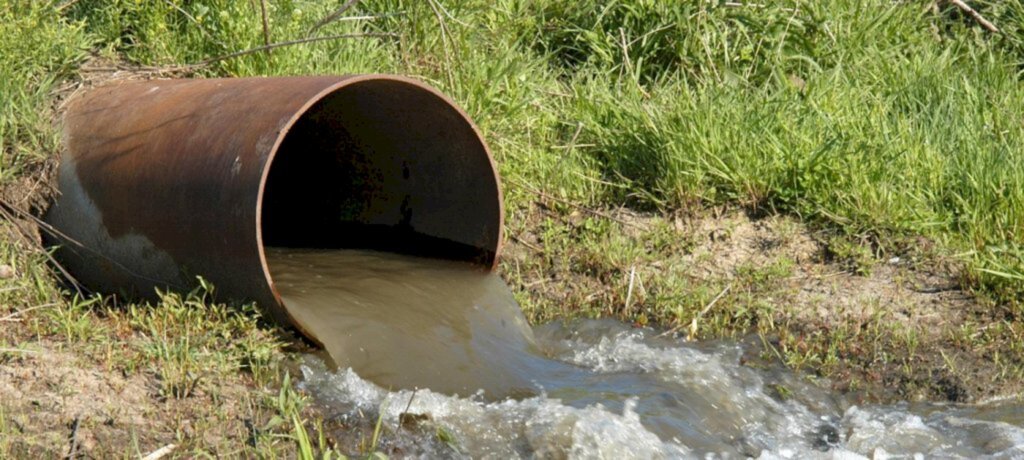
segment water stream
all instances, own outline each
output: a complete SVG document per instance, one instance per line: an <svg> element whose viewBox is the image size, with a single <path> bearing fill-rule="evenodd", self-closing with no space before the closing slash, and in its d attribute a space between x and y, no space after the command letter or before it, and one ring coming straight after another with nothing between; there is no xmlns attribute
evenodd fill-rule
<svg viewBox="0 0 1024 460"><path fill-rule="evenodd" d="M868 458L963 457L1024 458L1024 403L1008 401L975 406L920 404L857 406L805 377L772 364L744 359L745 347L738 343L688 343L605 319L543 325L531 330L501 278L461 263L361 251L274 250L267 252L272 274L290 311L323 342L333 363L311 355L302 363L303 386L332 417L344 422L378 414L391 434L388 447L395 455L429 458L743 458Z"/></svg>

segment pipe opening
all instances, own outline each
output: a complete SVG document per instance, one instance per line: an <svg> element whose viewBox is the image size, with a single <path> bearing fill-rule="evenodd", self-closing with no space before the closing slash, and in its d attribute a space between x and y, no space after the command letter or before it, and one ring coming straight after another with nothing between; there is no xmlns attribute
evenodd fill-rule
<svg viewBox="0 0 1024 460"><path fill-rule="evenodd" d="M291 127L274 155L264 186L260 227L264 246L325 249L356 248L471 261L490 267L494 263L500 238L501 206L496 174L488 152L476 129L462 112L434 91L414 82L386 77L372 77L345 83L313 104Z"/></svg>

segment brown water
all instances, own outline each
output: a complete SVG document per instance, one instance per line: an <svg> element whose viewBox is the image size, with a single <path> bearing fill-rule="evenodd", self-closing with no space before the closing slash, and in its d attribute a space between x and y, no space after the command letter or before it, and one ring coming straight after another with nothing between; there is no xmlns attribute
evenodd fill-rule
<svg viewBox="0 0 1024 460"><path fill-rule="evenodd" d="M481 391L486 399L536 395L535 377L569 367L543 357L534 342L533 333L506 285L498 276L465 263L361 250L323 251L272 248L266 253L275 284L294 317L323 343L338 368L351 368L361 376L385 388L400 389L428 388L446 393L467 396Z"/></svg>
<svg viewBox="0 0 1024 460"><path fill-rule="evenodd" d="M909 404L857 406L803 376L774 365L752 361L744 346L733 342L689 343L609 320L542 325L531 331L507 287L498 277L459 263L363 251L272 250L267 253L273 277L291 312L324 342L337 366L332 368L313 356L304 358L302 386L345 427L353 419L382 420L388 439L381 449L412 458L875 458L1024 458L1024 406L1017 399L972 406ZM408 411L424 421L413 427L401 422Z"/></svg>

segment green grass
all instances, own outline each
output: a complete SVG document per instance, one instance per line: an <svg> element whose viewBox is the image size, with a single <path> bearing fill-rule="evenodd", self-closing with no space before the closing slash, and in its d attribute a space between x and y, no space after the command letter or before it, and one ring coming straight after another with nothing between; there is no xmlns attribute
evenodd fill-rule
<svg viewBox="0 0 1024 460"><path fill-rule="evenodd" d="M33 2L4 2L0 7L0 33L5 37L0 44L0 139L0 181L9 182L30 169L32 165L58 151L58 138L52 127L51 92L66 79L74 74L77 66L85 56L90 40L83 24L70 21Z"/></svg>
<svg viewBox="0 0 1024 460"><path fill-rule="evenodd" d="M16 277L0 280L0 318L5 318L0 334L0 362L10 372L28 371L32 377L25 382L7 381L26 392L18 400L0 399L0 458L19 458L29 455L66 455L69 419L62 419L62 413L34 405L56 393L69 402L84 391L95 401L76 407L84 429L100 434L107 441L91 453L105 457L148 453L167 444L175 444L178 455L199 456L221 453L269 458L299 455L303 438L293 420L313 428L319 420L302 395L293 390L283 363L285 340L293 340L288 334L264 322L251 304L238 309L213 300L207 288L183 295L166 293L155 303L121 305L107 298L62 297L39 252L5 241L0 244L0 260L16 269ZM92 393L97 388L120 396ZM4 222L2 231L10 231L10 223ZM333 452L325 445L316 452Z"/></svg>
<svg viewBox="0 0 1024 460"><path fill-rule="evenodd" d="M370 19L336 21L314 32L316 36L365 33L389 35L334 39L280 48L220 61L185 72L195 77L387 72L411 75L436 86L463 106L481 127L496 156L505 183L510 235L534 235L547 251L505 270L532 320L612 315L640 323L697 329L700 338L756 331L781 335L775 349L789 364L829 371L856 352L911 368L916 362L892 356L892 350L921 348L920 330L887 328L884 316L825 331L800 331L785 322L785 306L767 299L790 274L792 260L739 268L734 279L695 280L691 272L717 261L696 259L689 265L665 268L658 260L687 253L696 243L691 234L672 229L673 216L696 215L723 208L741 208L757 215L783 215L821 232L831 254L844 268L868 276L880 260L920 255L956 263L960 278L999 314L948 332L950 341L993 357L1008 379L1018 375L1023 354L1018 346L1024 311L1024 74L1024 4L1019 0L970 2L1004 32L991 35L950 5L934 9L932 3L849 0L760 2L766 6L728 6L723 2L501 0L497 1L365 0L347 14ZM258 1L212 0L189 1L81 0L76 2L0 0L0 189L6 190L42 174L45 161L59 153L59 132L53 124L55 95L80 76L79 67L94 56L117 63L172 68L264 44ZM247 374L257 387L277 385L283 377L275 359L284 340L252 310L232 311L197 292L189 296L167 294L155 305L112 305L108 300L68 299L45 268L42 256L20 241L8 224L3 256L18 272L16 289L0 292L1 312L49 303L58 305L30 313L0 348L46 346L77 350L100 364L153 379L159 397L178 401L219 389L210 376ZM307 37L311 27L343 1L268 0L269 40L277 42ZM578 216L581 208L622 209L662 216L642 231L597 215ZM563 273L561 296L535 294L525 283ZM290 434L303 452L318 442L296 429ZM631 268L638 267L645 284L629 292ZM713 309L699 313L731 283L736 283ZM0 433L10 429L11 413L1 413ZM292 410L279 425L301 426Z"/></svg>
<svg viewBox="0 0 1024 460"><path fill-rule="evenodd" d="M954 10L856 0L772 2L768 7L727 7L718 2L590 1L569 5L553 1L504 0L499 2L365 1L353 12L376 19L335 22L315 32L320 36L358 32L389 33L395 37L350 38L294 46L219 62L199 71L200 76L224 76L372 72L395 72L417 76L441 88L469 110L491 141L505 177L585 204L666 211L727 203L791 214L880 247L879 252L900 251L895 242L908 235L924 235L964 260L966 277L1018 301L1022 274L1024 234L1024 129L1015 116L1024 99L1020 82L1022 5L1018 0L979 6L1008 32L1002 36L989 35ZM250 2L216 1L182 3L84 0L69 8L61 17L103 53L143 65L187 64L263 44L260 14ZM337 6L329 2L269 1L270 40L283 41L305 37L311 26ZM510 187L508 199L514 207L529 200L530 193ZM47 69L68 67L66 56Z"/></svg>
<svg viewBox="0 0 1024 460"><path fill-rule="evenodd" d="M826 2L781 2L768 7L730 7L698 2L673 6L662 2L584 2L570 8L554 1L462 2L432 10L430 2L365 1L357 11L378 19L336 22L315 32L321 35L361 32L391 32L397 37L341 39L289 47L219 62L198 72L210 76L368 72L399 72L422 77L445 90L472 113L492 139L504 176L584 203L670 211L696 204L732 203L796 215L851 235L870 235L883 245L894 236L925 235L968 261L968 273L983 283L1020 279L1024 226L1024 162L1020 162L1024 129L1015 117L1024 97L1020 82L1019 36L989 37L953 13L910 5L837 0ZM53 7L5 5L5 40L2 132L5 171L12 176L30 159L57 149L44 103L54 85L71 75L87 50L144 65L188 64L263 43L259 14L248 2L150 2L85 0L57 14ZM324 2L283 1L269 3L271 40L303 38L311 25L335 6ZM1013 1L989 7L1012 30L1020 26L1022 6ZM528 193L509 191L511 204L521 204Z"/></svg>

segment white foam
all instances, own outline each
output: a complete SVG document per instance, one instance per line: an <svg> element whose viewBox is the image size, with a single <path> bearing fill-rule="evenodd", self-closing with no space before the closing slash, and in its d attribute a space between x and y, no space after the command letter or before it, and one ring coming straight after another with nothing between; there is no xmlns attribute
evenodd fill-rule
<svg viewBox="0 0 1024 460"><path fill-rule="evenodd" d="M629 403L623 413L614 413L599 404L580 409L565 406L558 400L542 396L525 399L486 403L474 399L449 396L419 389L414 396L411 391L388 392L362 379L351 370L329 373L321 364L309 363L302 368L305 379L301 385L326 403L343 404L366 411L383 407L383 424L395 431L398 427L400 414L406 412L425 415L453 435L460 452L475 458L555 457L587 459L592 458L680 458L692 456L688 448L680 444L662 441L644 427Z"/></svg>
<svg viewBox="0 0 1024 460"><path fill-rule="evenodd" d="M740 363L738 346L725 346L709 349L654 341L641 332L619 330L603 336L561 338L549 348L558 350L555 357L590 370L597 384L577 390L607 403L571 403L555 395L572 393L564 388L526 399L485 402L478 398L453 397L427 390L390 392L364 380L350 370L330 372L318 361L309 361L303 368L305 379L301 385L324 404L374 414L383 407L383 422L390 432L397 432L401 413L427 414L431 425L442 428L453 437L458 450L438 450L436 441L424 438L410 440L402 455L430 457L509 458L720 458L755 457L764 459L955 458L1024 458L1024 429L1009 423L981 420L972 412L954 406L913 409L903 405L888 406L846 407L827 401L829 395L798 376L786 373L782 381L796 394L783 398L769 390L779 376ZM639 378L635 394L619 400L619 393L604 396L601 382L624 377ZM665 435L666 428L656 429L659 417L670 417L677 434Z"/></svg>

